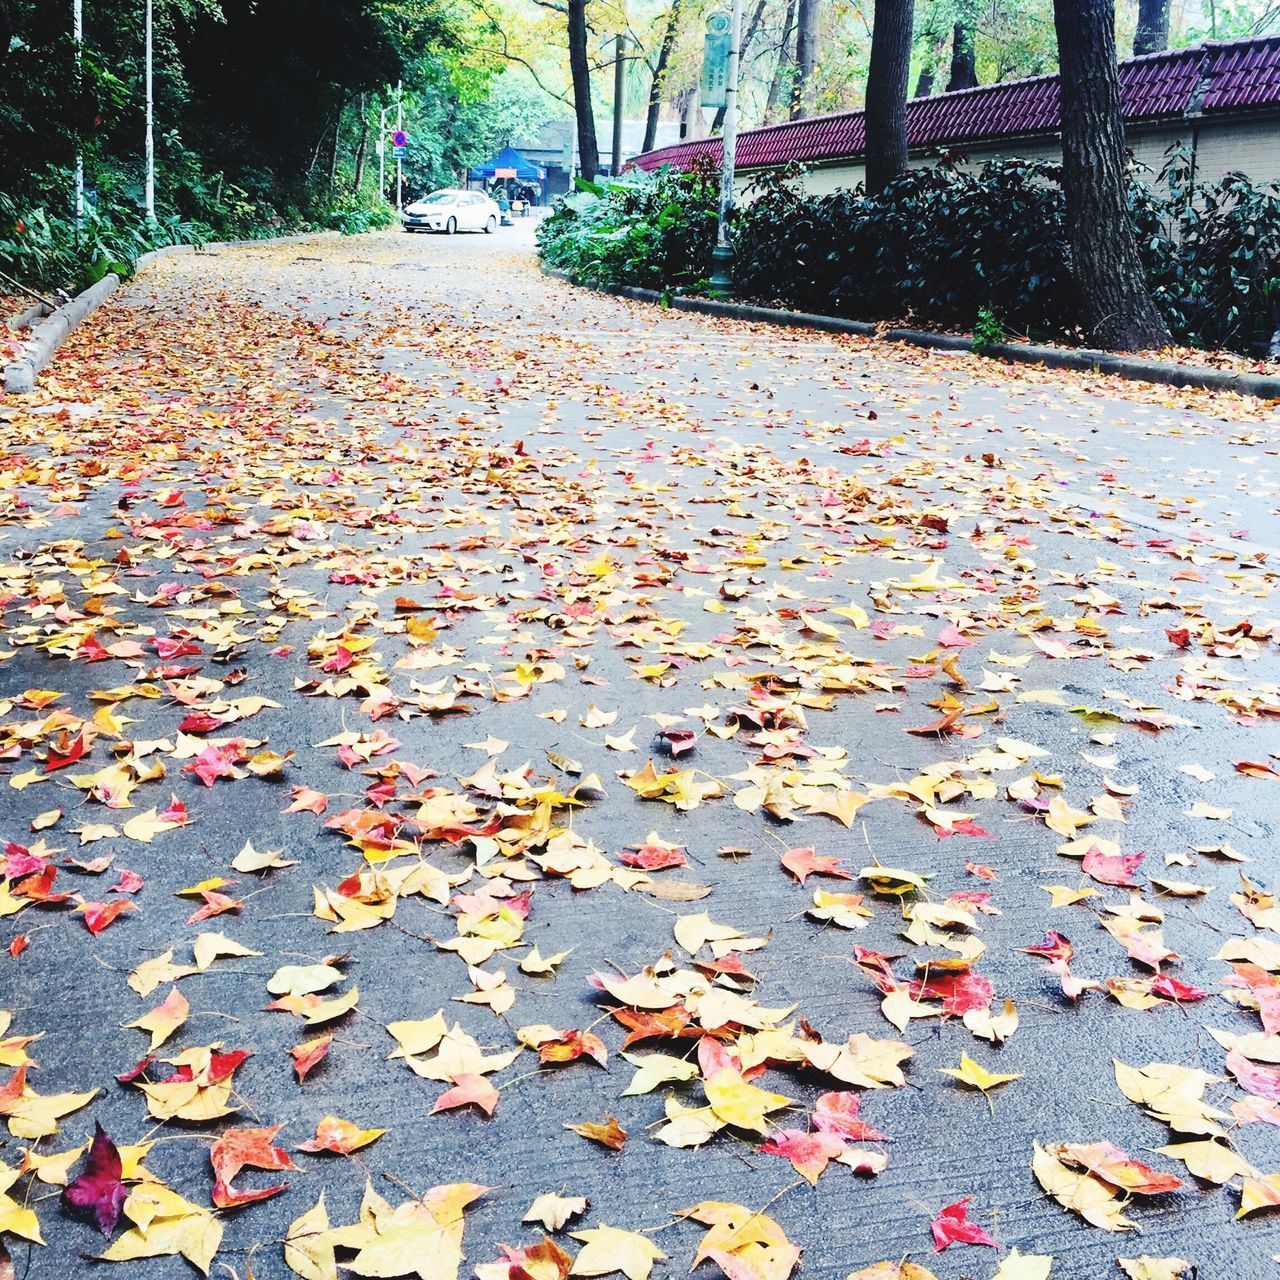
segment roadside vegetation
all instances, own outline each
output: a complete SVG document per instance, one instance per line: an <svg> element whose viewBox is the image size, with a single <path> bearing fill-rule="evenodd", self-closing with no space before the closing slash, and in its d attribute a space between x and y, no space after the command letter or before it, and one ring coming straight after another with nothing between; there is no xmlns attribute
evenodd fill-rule
<svg viewBox="0 0 1280 1280"><path fill-rule="evenodd" d="M735 288L742 298L802 311L974 332L976 346L991 346L1005 336L1079 342L1079 305L1066 234L1060 167L1045 162L993 161L974 173L952 159L905 173L875 196L860 187L819 196L805 194L800 172L768 178L736 209L735 222ZM1161 175L1131 177L1128 209L1148 288L1175 343L1262 356L1280 323L1280 187L1254 185L1243 174L1228 174L1213 185L1193 182L1186 153L1173 151ZM547 264L568 270L584 283L637 285L662 290L698 292L706 287L714 244L716 187L708 171L636 176L569 196L539 230L540 253Z"/></svg>

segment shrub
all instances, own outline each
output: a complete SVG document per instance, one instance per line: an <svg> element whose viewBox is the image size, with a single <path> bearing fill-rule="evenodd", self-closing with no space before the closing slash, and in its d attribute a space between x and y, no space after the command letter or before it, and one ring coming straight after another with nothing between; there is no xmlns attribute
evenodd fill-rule
<svg viewBox="0 0 1280 1280"><path fill-rule="evenodd" d="M206 237L207 229L172 216L149 222L136 210L105 209L87 205L80 223L72 216L58 214L46 208L21 209L12 198L0 194L0 269L31 287L44 290L62 289L73 293L91 285L112 271L124 276L132 275L139 257L150 250L178 243L201 243Z"/></svg>
<svg viewBox="0 0 1280 1280"><path fill-rule="evenodd" d="M859 188L816 197L801 195L787 176L766 182L759 198L740 209L735 225L736 281L742 293L809 309L869 319L914 317L929 323L971 328L983 306L1000 315L1008 325L1027 331L1061 332L1071 311L1062 201L1056 167L1042 162L1012 161L990 162L978 173L967 172L946 160L937 166L909 171L874 198Z"/></svg>
<svg viewBox="0 0 1280 1280"><path fill-rule="evenodd" d="M558 200L555 211L540 223L537 233L540 257L550 265L564 269L588 284L625 284L664 290L698 289L710 275L711 252L715 245L718 189L716 176L706 166L682 174L665 169L657 175L640 174L600 184L579 182L579 189Z"/></svg>
<svg viewBox="0 0 1280 1280"><path fill-rule="evenodd" d="M978 348L1010 332L1061 338L1078 336L1059 165L1021 160L992 161L973 173L946 156L940 164L907 172L874 198L859 187L814 197L803 192L798 169L764 176L735 214L735 287L741 296L800 310L868 319L904 320L973 331ZM1130 182L1130 209L1150 287L1176 342L1266 353L1267 339L1280 328L1280 185L1258 186L1234 172L1209 185L1195 183L1188 154L1174 147L1157 183ZM589 189L566 198L538 232L542 259L572 271L587 283L631 283L661 289L698 289L709 272L715 225L713 172L708 167L685 174L667 173Z"/></svg>
<svg viewBox="0 0 1280 1280"><path fill-rule="evenodd" d="M1280 328L1280 186L1255 187L1243 173L1229 172L1212 184L1194 183L1190 152L1172 147L1159 180L1167 195L1135 183L1130 203L1144 265L1155 298L1176 341L1197 346L1248 351Z"/></svg>
<svg viewBox="0 0 1280 1280"><path fill-rule="evenodd" d="M396 220L394 209L383 200L362 203L354 197L347 197L329 209L324 219L328 229L336 230L345 235L357 234L376 229L384 229L394 224Z"/></svg>

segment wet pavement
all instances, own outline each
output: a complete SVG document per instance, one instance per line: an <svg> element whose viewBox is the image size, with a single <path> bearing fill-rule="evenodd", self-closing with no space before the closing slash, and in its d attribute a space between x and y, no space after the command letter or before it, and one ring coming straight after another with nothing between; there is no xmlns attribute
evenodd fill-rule
<svg viewBox="0 0 1280 1280"><path fill-rule="evenodd" d="M660 1278L688 1272L702 1229L671 1214L705 1199L764 1209L803 1252L799 1275L826 1280L907 1255L945 1280L992 1277L1004 1254L962 1243L935 1255L929 1222L957 1199L1004 1248L1052 1256L1059 1280L1120 1275L1115 1258L1181 1256L1206 1280L1274 1274L1280 1218L1263 1210L1237 1222L1242 1175L1219 1187L1156 1148L1185 1139L1120 1093L1111 1061L1202 1067L1227 1148L1262 1176L1280 1169L1267 1083L1242 1088L1210 1030L1260 1032L1256 984L1223 989L1231 946L1280 943L1265 895L1237 904L1242 872L1264 893L1276 884L1280 770L1280 421L1259 403L684 315L581 292L537 273L524 224L494 237L374 235L171 258L122 292L65 348L38 399L0 405L0 760L10 878L0 943L29 942L0 966L11 1035L45 1034L29 1048L38 1093L102 1089L34 1149L65 1152L102 1125L118 1144L154 1141L145 1167L193 1204L210 1207L210 1140L225 1127L278 1125L297 1172L241 1174L236 1186L290 1185L281 1195L224 1212L215 1274L287 1277L280 1240L322 1192L333 1224L355 1222L366 1179L391 1203L451 1182L492 1188L466 1212L465 1270L541 1238L520 1216L545 1191L590 1199L571 1227L651 1232ZM709 1036L640 1040L626 1050L698 1061L702 1076L628 1097L623 1025L592 976L691 969L676 921L702 912L756 940L716 989L750 1001L751 1017L836 1046L856 1032L910 1046L903 1086L858 1090L887 1166L873 1177L832 1162L811 1187L784 1158L759 1149L767 1134L808 1131L818 1096L853 1083L772 1055L761 1084L793 1101L758 1131L728 1123L695 1150L659 1141L666 1097L704 1109L702 1077L742 1044L745 1023L704 1018ZM518 1028L592 1031L609 1055L543 1062L531 1047L490 1076L497 1108L430 1111L450 1083L407 1071L386 1025L440 1011L492 1055L519 1049ZM117 1082L148 1046L133 1022L173 987L190 1007L160 1058L192 1045L252 1051L236 1072L230 1119L158 1123L138 1088ZM1048 1198L1031 1172L1033 1144L1107 1142L1185 1184L1127 1204L1136 1233L1105 1233ZM24 1176L8 1193L36 1209L46 1247L7 1237L20 1276L75 1275L107 1242L58 1205L58 1184ZM354 1010L314 1025L267 1005L275 971L337 955ZM1020 1024L1003 1045L975 1035L937 985L948 966L976 976L993 1015L1012 999ZM222 933L250 951L136 995L128 975L169 948L183 965L199 932ZM72 902L34 902L23 876L57 865L52 891L135 906L93 937ZM330 1114L388 1132L351 1156L296 1153ZM1126 984L1068 997L1035 948L1051 929L1072 942L1074 977ZM1146 942L1158 914L1169 959L1139 963L1102 923L1138 919ZM937 1073L965 1055L1015 1079L985 1095ZM802 886L779 859L797 847L838 859L853 881L813 873ZM189 820L143 840L126 823L174 796ZM652 831L688 864L647 873L626 863ZM902 898L856 875L875 862L929 878ZM617 1152L564 1128L609 1116L629 1134ZM327 1054L299 1083L287 1050L331 1031ZM816 893L852 893L843 927L808 915ZM118 1264L132 1277L182 1276L189 1264L170 1256ZM927 1006L900 1030L881 1007L893 985ZM294 864L261 872L231 869L246 841ZM521 970L530 948L566 956L549 976ZM649 759L683 808L641 792ZM1151 988L1158 972L1206 993L1174 1000ZM1120 856L1139 852L1132 888L1108 883ZM660 729L693 730L694 750L674 757ZM1045 886L1097 891L1057 908ZM16 1168L31 1140L13 1135L0 1157ZM335 933L335 902L363 925ZM1105 860L1091 878L1079 857L1094 845ZM144 883L111 893L126 867Z"/></svg>

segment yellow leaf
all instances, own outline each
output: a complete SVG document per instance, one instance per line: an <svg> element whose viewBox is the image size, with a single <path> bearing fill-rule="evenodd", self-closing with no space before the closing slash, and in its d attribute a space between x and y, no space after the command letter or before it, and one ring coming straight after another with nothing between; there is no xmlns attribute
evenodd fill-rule
<svg viewBox="0 0 1280 1280"><path fill-rule="evenodd" d="M1091 887L1073 889L1069 887L1060 885L1046 885L1040 887L1051 895L1050 908L1057 908L1072 905L1094 896L1099 896L1099 890Z"/></svg>
<svg viewBox="0 0 1280 1280"><path fill-rule="evenodd" d="M339 1280L333 1246L328 1237L330 1224L322 1191L317 1204L290 1224L283 1246L285 1264L296 1274L307 1280Z"/></svg>
<svg viewBox="0 0 1280 1280"><path fill-rule="evenodd" d="M646 1236L638 1233L625 1231L602 1224L602 1226L570 1234L583 1245L571 1267L570 1275L594 1277L620 1272L630 1280L648 1280L654 1262L663 1260L668 1256Z"/></svg>
<svg viewBox="0 0 1280 1280"><path fill-rule="evenodd" d="M198 935L193 945L193 956L197 970L204 973L214 961L222 958L237 957L259 957L262 953L250 949L220 933L205 932Z"/></svg>
<svg viewBox="0 0 1280 1280"><path fill-rule="evenodd" d="M704 1088L710 1107L717 1117L727 1123L763 1134L767 1132L766 1116L771 1112L790 1105L793 1100L780 1094L776 1094L749 1083L733 1067L724 1067L713 1073L705 1082Z"/></svg>
<svg viewBox="0 0 1280 1280"><path fill-rule="evenodd" d="M1223 1143L1208 1138L1195 1141L1171 1144L1156 1149L1161 1153L1181 1160L1195 1177L1220 1185L1238 1176L1256 1176L1256 1170L1241 1156L1231 1148Z"/></svg>
<svg viewBox="0 0 1280 1280"><path fill-rule="evenodd" d="M994 1073L987 1070L967 1055L962 1052L959 1069L951 1068L938 1069L940 1073L949 1075L960 1083L982 1091L986 1091L1021 1077L1021 1073Z"/></svg>
<svg viewBox="0 0 1280 1280"><path fill-rule="evenodd" d="M1037 1143L1034 1147L1032 1169L1042 1188L1062 1206L1076 1213L1086 1221L1104 1230L1117 1232L1134 1229L1137 1224L1124 1217L1122 1205L1117 1201L1115 1190L1088 1174L1071 1170Z"/></svg>
<svg viewBox="0 0 1280 1280"><path fill-rule="evenodd" d="M990 1280L1049 1280L1054 1259L1048 1255L1024 1255L1014 1246Z"/></svg>
<svg viewBox="0 0 1280 1280"><path fill-rule="evenodd" d="M189 1003L177 987L173 987L163 1002L144 1016L124 1025L148 1031L151 1037L147 1052L151 1052L159 1047L186 1021L189 1011Z"/></svg>

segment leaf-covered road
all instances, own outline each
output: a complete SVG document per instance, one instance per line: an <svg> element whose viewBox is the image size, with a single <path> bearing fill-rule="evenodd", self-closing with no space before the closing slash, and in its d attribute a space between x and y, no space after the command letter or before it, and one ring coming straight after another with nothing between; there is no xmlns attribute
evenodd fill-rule
<svg viewBox="0 0 1280 1280"><path fill-rule="evenodd" d="M537 276L524 227L497 238L379 236L234 250L170 260L127 289L71 340L37 399L0 406L0 763L7 864L0 904L4 1007L0 1227L21 1276L63 1277L103 1252L129 1275L378 1276L551 1280L623 1270L633 1279L723 1272L733 1280L837 1279L906 1256L942 1280L1121 1277L1116 1258L1185 1258L1204 1280L1270 1274L1280 1243L1280 910L1273 899L1280 818L1277 418L1260 405L666 313L585 294Z"/></svg>

